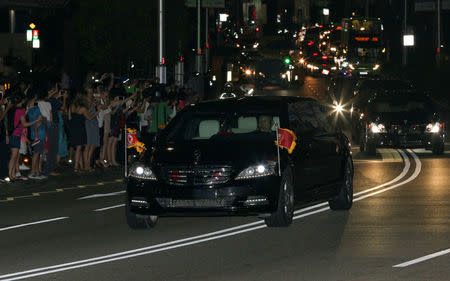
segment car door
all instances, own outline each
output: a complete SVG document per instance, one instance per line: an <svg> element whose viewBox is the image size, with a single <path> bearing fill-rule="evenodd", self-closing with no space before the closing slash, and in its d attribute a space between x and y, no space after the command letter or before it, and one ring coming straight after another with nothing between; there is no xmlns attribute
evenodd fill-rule
<svg viewBox="0 0 450 281"><path fill-rule="evenodd" d="M313 105L313 106L317 123L316 130L315 139L320 147L320 159L325 162L320 164L323 170L319 172L323 175L320 182L321 185L327 185L332 184L340 180L341 174L341 146L337 131L331 126L330 117L325 107L317 103Z"/></svg>
<svg viewBox="0 0 450 281"><path fill-rule="evenodd" d="M290 129L297 135L297 145L293 152L291 157L293 164L293 171L295 190L296 190L294 195L301 201L309 201L315 198L321 184L321 172L326 168L324 159L322 159L323 153L321 153L324 143L317 139L314 134L314 119L310 102L298 102L294 103L290 103L288 108Z"/></svg>

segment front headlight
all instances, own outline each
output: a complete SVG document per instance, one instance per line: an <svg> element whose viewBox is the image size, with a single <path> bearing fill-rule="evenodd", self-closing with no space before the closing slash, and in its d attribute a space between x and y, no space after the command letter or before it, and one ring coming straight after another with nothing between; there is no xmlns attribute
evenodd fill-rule
<svg viewBox="0 0 450 281"><path fill-rule="evenodd" d="M439 133L440 131L441 124L438 122L434 123L431 123L426 126L426 132L435 133Z"/></svg>
<svg viewBox="0 0 450 281"><path fill-rule="evenodd" d="M246 179L257 178L276 174L275 170L276 164L276 162L272 161L268 161L260 164L254 165L253 165L241 171L235 179L237 180Z"/></svg>
<svg viewBox="0 0 450 281"><path fill-rule="evenodd" d="M383 124L379 124L371 123L370 126L371 132L374 133L383 133L387 132L387 131L384 125Z"/></svg>
<svg viewBox="0 0 450 281"><path fill-rule="evenodd" d="M150 168L145 166L141 164L136 164L132 166L129 171L129 176L135 178L147 180L156 180L156 177L153 172Z"/></svg>
<svg viewBox="0 0 450 281"><path fill-rule="evenodd" d="M375 64L375 67L374 65L373 70L375 70L379 69L380 65L379 64Z"/></svg>
<svg viewBox="0 0 450 281"><path fill-rule="evenodd" d="M354 70L355 69L353 65L354 64L350 64L348 65L350 69Z"/></svg>

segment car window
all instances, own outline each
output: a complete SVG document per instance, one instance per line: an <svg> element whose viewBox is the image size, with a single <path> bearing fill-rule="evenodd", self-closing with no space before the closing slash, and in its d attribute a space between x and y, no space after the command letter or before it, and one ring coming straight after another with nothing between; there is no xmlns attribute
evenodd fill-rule
<svg viewBox="0 0 450 281"><path fill-rule="evenodd" d="M220 140L220 136L228 136L232 135L247 134L260 131L275 132L276 128L275 124L279 124L279 115L272 113L237 113L207 114L190 112L185 114L184 113L184 118L179 118L177 126L171 126L169 132L165 132L169 140L174 141L208 140L214 137L215 140ZM266 130L260 127L260 119L265 119Z"/></svg>
<svg viewBox="0 0 450 281"><path fill-rule="evenodd" d="M311 135L327 133L329 130L329 125L327 116L320 105L314 102L310 101L303 101L301 102L289 103L288 108L289 123L292 130L298 135Z"/></svg>

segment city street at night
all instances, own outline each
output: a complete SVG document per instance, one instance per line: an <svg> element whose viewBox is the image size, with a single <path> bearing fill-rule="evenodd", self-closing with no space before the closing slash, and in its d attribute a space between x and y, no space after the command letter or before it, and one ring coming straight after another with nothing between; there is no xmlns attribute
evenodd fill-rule
<svg viewBox="0 0 450 281"><path fill-rule="evenodd" d="M326 204L318 204L296 210L293 224L287 229L267 229L261 220L250 217L185 217L160 218L157 226L151 230L135 231L128 229L124 217L124 183L112 183L119 177L97 179L92 175L80 186L68 180L51 182L51 187L29 187L16 197L1 198L0 209L2 220L0 227L2 246L0 280L18 280L34 277L33 280L251 280L259 279L270 280L446 280L449 273L449 207L448 170L450 159L448 152L440 157L434 157L424 150L380 149L376 157L367 157L353 148L355 168L354 184L355 188L354 207L348 212L331 212Z"/></svg>
<svg viewBox="0 0 450 281"><path fill-rule="evenodd" d="M258 280L300 281L450 281L450 82L450 0L151 0L0 0L0 281L24 280L61 281L162 281Z"/></svg>

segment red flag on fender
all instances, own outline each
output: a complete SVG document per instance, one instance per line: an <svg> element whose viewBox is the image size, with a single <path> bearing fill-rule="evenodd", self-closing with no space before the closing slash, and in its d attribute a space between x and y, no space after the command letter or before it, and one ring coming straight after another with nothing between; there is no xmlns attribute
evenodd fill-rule
<svg viewBox="0 0 450 281"><path fill-rule="evenodd" d="M127 144L128 148L130 148L134 146L138 141L137 137L136 136L136 130L132 129L127 129Z"/></svg>
<svg viewBox="0 0 450 281"><path fill-rule="evenodd" d="M296 145L296 142L295 142L297 138L295 134L290 130L281 128L277 128L277 138L279 140L275 142L275 144L282 148L283 148L287 149L289 154L291 154L294 149Z"/></svg>

